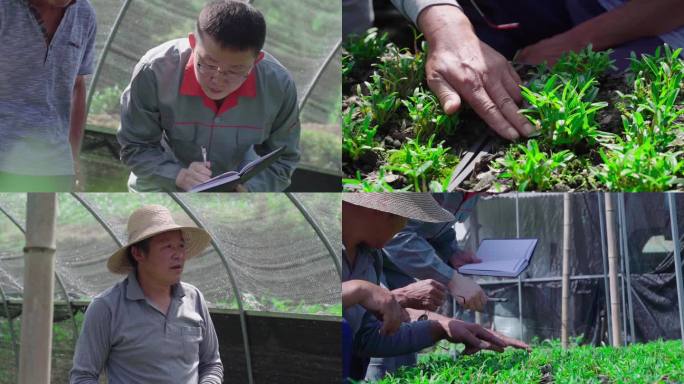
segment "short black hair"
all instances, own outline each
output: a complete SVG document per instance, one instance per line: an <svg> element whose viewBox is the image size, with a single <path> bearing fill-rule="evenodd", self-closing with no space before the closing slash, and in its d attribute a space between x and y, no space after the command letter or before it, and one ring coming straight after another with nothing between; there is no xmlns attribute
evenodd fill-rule
<svg viewBox="0 0 684 384"><path fill-rule="evenodd" d="M129 246L127 252L127 258L130 264L134 269L137 268L138 264L137 260L134 259L132 252L132 248L135 247L139 248L143 253L147 253L149 252L149 248L150 238L147 238Z"/></svg>
<svg viewBox="0 0 684 384"><path fill-rule="evenodd" d="M266 24L262 13L249 4L238 0L216 0L206 5L201 11L196 24L197 33L200 39L207 35L220 44L222 48L229 48L241 51L253 50L257 53L261 51L265 43L266 31Z"/></svg>

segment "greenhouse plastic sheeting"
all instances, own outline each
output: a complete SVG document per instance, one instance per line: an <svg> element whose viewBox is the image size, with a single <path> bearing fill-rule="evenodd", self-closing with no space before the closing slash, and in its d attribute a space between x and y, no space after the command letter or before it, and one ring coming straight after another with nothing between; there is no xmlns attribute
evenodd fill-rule
<svg viewBox="0 0 684 384"><path fill-rule="evenodd" d="M559 278L556 282L522 282L522 303L524 339L560 337L562 244L563 194L518 194L518 220L516 220L516 194L481 199L467 225L470 229L466 242L466 248L474 250L481 239L495 237L517 237L516 222L519 223L519 236L540 238L529 268L521 274L521 278ZM635 341L645 341L657 338L679 338L680 332L668 205L664 194L624 194L625 216L635 331ZM570 276L602 275L599 279L571 280L569 335L582 336L586 342L607 343L606 305L603 275L603 262L599 216L597 194L571 194L573 222L570 257ZM484 285L489 296L505 298L507 302L488 305L483 319L488 324L494 316L495 328L519 337L518 283ZM678 194L676 198L680 235L684 227L684 195ZM478 282L486 283L499 280L496 278L477 278ZM622 324L626 329L629 341L632 335L628 324ZM465 312L466 318L474 321L473 313ZM626 291L626 285L621 280L620 289ZM621 258L625 258L625 252L621 250ZM628 311L626 304L621 310Z"/></svg>
<svg viewBox="0 0 684 384"><path fill-rule="evenodd" d="M264 49L276 57L291 73L296 83L300 104L306 99L306 103L301 110L302 126L302 166L339 175L341 167L340 147L341 63L341 3L334 0L304 0L293 2L274 0L256 0L250 2L264 14L267 25L267 37ZM89 129L113 134L119 125L119 102L121 93L130 81L134 66L146 51L168 40L185 37L194 29L195 21L201 9L208 1L204 0L91 0L98 18L98 30L96 44L97 58L104 58L98 75L94 77L88 120ZM115 24L118 15L122 15L119 24Z"/></svg>
<svg viewBox="0 0 684 384"><path fill-rule="evenodd" d="M230 195L226 194L188 195L177 196L214 236L232 274L246 309L308 313L335 313L339 306L339 276L334 264L339 254L331 255L312 226L285 194ZM155 203L168 207L178 222L193 225L193 221L171 196L164 194L96 194L78 195L85 203L80 202L71 194L58 194L56 272L63 281L70 300L87 301L122 278L106 270L106 259L119 247L115 237L125 244L125 230L128 217L133 210L145 204ZM25 195L1 194L0 205L8 215L0 214L0 286L9 298L21 298L23 283L23 233L9 218L15 219L21 226L25 221ZM216 248L209 246L202 256L187 262L182 280L197 286L203 292L211 307L237 308L237 300L226 269ZM303 194L293 196L309 207L308 211L336 249L341 249L340 230L340 194ZM66 302L62 288L55 287L55 301ZM86 208L87 204L103 222L104 226ZM110 229L112 235L105 230L105 226Z"/></svg>

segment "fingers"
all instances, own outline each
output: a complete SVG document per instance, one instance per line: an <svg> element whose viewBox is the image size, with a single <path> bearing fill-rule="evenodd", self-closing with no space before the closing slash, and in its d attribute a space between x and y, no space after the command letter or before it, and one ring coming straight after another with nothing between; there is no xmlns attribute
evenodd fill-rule
<svg viewBox="0 0 684 384"><path fill-rule="evenodd" d="M447 287L443 284L437 281L433 280L432 279L432 283L435 288L433 297L437 300L434 301L437 302L441 306L446 299L447 293Z"/></svg>
<svg viewBox="0 0 684 384"><path fill-rule="evenodd" d="M477 85L466 99L479 116L487 123L489 127L502 137L509 140L517 140L520 136L517 130L511 125L501 112L500 108L492 99L479 80ZM503 107L509 102L514 103L509 96L507 102L503 97L499 101ZM468 94L467 92L464 96Z"/></svg>
<svg viewBox="0 0 684 384"><path fill-rule="evenodd" d="M488 88L489 93L497 105L498 109L515 130L520 136L527 136L533 132L533 127L525 117L518 112L519 110L518 106L508 91L504 88L505 82L501 84L494 84ZM506 76L506 77L508 82L514 81Z"/></svg>
<svg viewBox="0 0 684 384"><path fill-rule="evenodd" d="M427 79L427 83L429 87L438 98L444 111L448 115L453 115L461 106L461 98L454 88L438 73L433 73L435 74Z"/></svg>
<svg viewBox="0 0 684 384"><path fill-rule="evenodd" d="M497 332L492 331L488 331L494 334L504 341L506 344L506 346L510 346L515 348L522 349L529 351L531 350L531 347L527 344L520 340L503 335Z"/></svg>
<svg viewBox="0 0 684 384"><path fill-rule="evenodd" d="M488 349L500 352L503 351L507 344L506 342L497 336L493 332L489 331L482 327L476 324L469 324L473 333L483 340L488 342L488 347L484 349Z"/></svg>
<svg viewBox="0 0 684 384"><path fill-rule="evenodd" d="M521 80L516 71L509 65L507 73L503 74L502 83L506 91L512 98L516 105L520 105L522 102L522 96L520 86Z"/></svg>
<svg viewBox="0 0 684 384"><path fill-rule="evenodd" d="M459 324L462 326L461 332L459 332L460 340L455 340L464 343L466 347L484 349L490 346L489 344L478 338L469 330L467 324L463 323Z"/></svg>
<svg viewBox="0 0 684 384"><path fill-rule="evenodd" d="M206 176L211 177L211 170L207 167L201 162L192 162L188 168L191 171L202 176Z"/></svg>

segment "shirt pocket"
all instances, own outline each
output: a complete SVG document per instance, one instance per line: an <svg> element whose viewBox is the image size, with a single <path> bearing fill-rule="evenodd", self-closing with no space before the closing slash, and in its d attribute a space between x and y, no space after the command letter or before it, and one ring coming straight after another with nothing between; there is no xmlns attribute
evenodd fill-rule
<svg viewBox="0 0 684 384"><path fill-rule="evenodd" d="M187 361L192 362L199 360L199 346L203 339L203 333L201 327L186 326L181 326L181 337L183 345L184 353L184 357Z"/></svg>
<svg viewBox="0 0 684 384"><path fill-rule="evenodd" d="M168 139L169 145L173 153L176 157L184 166L188 166L193 161L202 161L201 147L197 144L198 140L198 129L197 125L180 125L176 124L165 132Z"/></svg>

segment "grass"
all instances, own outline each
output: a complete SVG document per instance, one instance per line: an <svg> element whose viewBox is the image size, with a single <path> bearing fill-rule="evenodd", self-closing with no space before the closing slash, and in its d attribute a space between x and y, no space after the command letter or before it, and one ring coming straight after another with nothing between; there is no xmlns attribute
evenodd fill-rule
<svg viewBox="0 0 684 384"><path fill-rule="evenodd" d="M481 383L658 383L671 383L684 381L684 348L681 341L657 341L644 344L635 344L622 348L582 346L574 346L567 350L562 350L558 341L546 342L533 348L532 352L509 349L503 353L483 352L468 356L461 356L455 361L445 354L431 354L423 357L416 367L404 369L378 382L384 384Z"/></svg>

